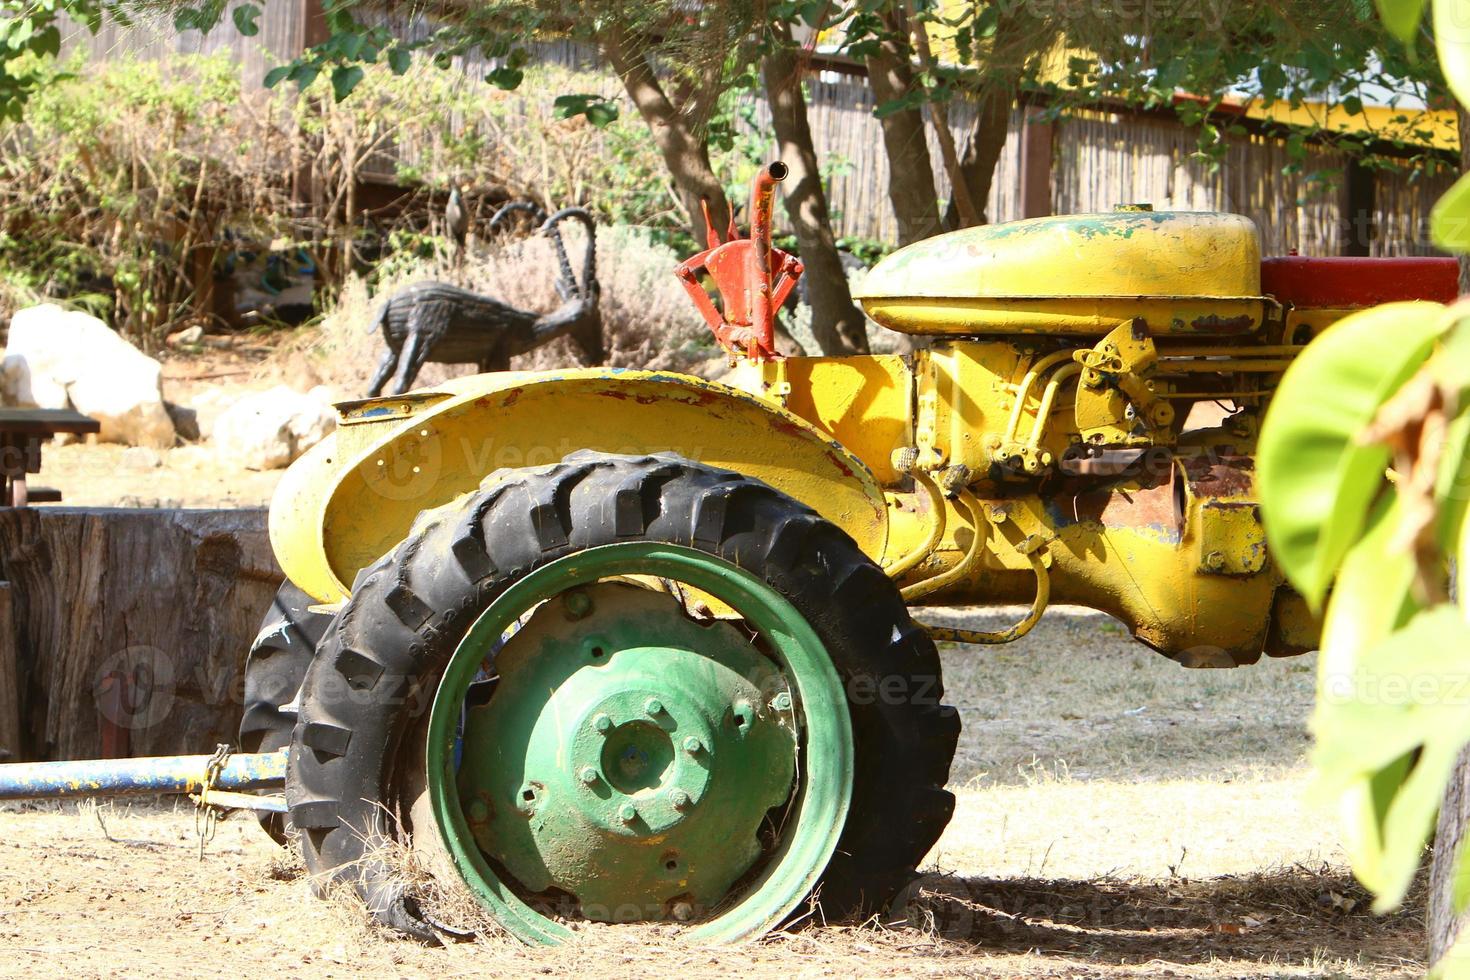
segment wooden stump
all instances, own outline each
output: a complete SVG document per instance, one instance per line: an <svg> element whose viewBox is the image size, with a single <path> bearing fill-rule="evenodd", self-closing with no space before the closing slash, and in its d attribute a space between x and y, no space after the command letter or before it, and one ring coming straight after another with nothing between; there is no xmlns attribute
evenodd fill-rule
<svg viewBox="0 0 1470 980"><path fill-rule="evenodd" d="M15 633L11 611L12 604L10 583L0 581L0 763L18 761L22 758L21 741L21 714L19 685L17 671Z"/></svg>
<svg viewBox="0 0 1470 980"><path fill-rule="evenodd" d="M264 510L149 510L44 508L0 511L0 578L9 581L14 654L21 754L30 760L100 757L104 741L141 756L210 752L219 741L233 743L241 709L243 664L246 652L282 578L268 545ZM0 685L4 685L4 640L0 638Z"/></svg>

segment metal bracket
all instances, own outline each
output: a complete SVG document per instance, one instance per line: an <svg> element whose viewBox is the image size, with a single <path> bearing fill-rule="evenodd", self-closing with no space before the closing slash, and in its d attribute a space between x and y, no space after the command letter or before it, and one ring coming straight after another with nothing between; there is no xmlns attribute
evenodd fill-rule
<svg viewBox="0 0 1470 980"><path fill-rule="evenodd" d="M1081 377L1077 388L1074 412L1077 429L1086 442L1093 445L1140 446L1160 444L1165 431L1175 418L1172 406L1156 396L1153 376L1158 363L1158 352L1142 321L1136 319L1112 329L1093 349L1077 351L1073 358L1081 368Z"/></svg>

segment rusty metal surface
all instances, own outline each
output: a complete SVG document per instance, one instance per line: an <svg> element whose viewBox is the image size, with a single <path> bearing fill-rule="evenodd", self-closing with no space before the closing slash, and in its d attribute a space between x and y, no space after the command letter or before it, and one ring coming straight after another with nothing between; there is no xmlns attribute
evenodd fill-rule
<svg viewBox="0 0 1470 980"><path fill-rule="evenodd" d="M737 238L733 217L724 241L711 222L707 204L705 210L709 248L680 263L674 272L721 345L730 352L758 360L779 358L774 346L774 314L794 287L804 268L798 259L771 244L773 198L776 185L786 177L787 167L776 161L758 172L752 183L750 203L751 228L749 238ZM700 273L708 273L721 298L723 310L717 310L700 280Z"/></svg>

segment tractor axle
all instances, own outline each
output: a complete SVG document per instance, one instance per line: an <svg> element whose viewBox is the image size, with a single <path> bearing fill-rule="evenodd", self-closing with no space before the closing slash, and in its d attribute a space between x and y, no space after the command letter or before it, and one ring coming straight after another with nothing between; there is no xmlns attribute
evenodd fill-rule
<svg viewBox="0 0 1470 980"><path fill-rule="evenodd" d="M288 751L270 753L180 756L110 760L88 760L0 765L0 800L106 796L197 793L202 789L233 791L282 788L285 784Z"/></svg>

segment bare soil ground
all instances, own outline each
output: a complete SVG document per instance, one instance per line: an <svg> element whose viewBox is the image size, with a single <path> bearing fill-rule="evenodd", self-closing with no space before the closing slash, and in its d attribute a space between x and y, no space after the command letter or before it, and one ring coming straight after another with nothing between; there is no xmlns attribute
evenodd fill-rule
<svg viewBox="0 0 1470 980"><path fill-rule="evenodd" d="M1378 917L1343 866L1331 818L1303 801L1309 778L1304 762L1313 665L1309 659L1270 662L1231 672L1188 672L1133 644L1107 616L1059 608L1027 639L1001 650L946 650L949 695L966 720L952 782L960 801L955 819L930 857L927 877L891 915L862 925L826 924L816 912L796 927L738 949L689 947L659 928L593 928L568 948L529 950L498 934L448 948L428 948L373 929L350 899L317 900L293 858L241 816L222 823L201 857L192 807L173 803L0 805L0 975L301 977L594 975L601 977L908 977L1383 977L1421 974L1422 906ZM952 613L994 627L1015 610Z"/></svg>

